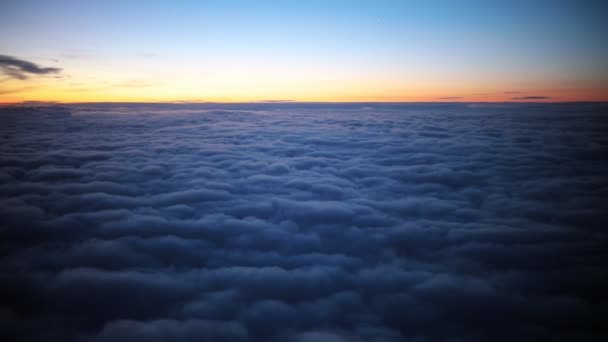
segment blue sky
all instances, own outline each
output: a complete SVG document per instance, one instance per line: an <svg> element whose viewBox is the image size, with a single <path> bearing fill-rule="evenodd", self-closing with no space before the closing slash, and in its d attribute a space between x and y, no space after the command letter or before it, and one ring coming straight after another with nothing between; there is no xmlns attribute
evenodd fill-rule
<svg viewBox="0 0 608 342"><path fill-rule="evenodd" d="M464 97L486 92L495 93L513 91L532 92L536 95L578 96L586 93L603 94L608 85L608 74L604 61L608 59L608 46L605 42L608 7L601 1L305 1L175 1L13 1L0 4L1 53L45 65L57 63L70 78L69 82L38 80L35 86L39 94L48 94L42 88L62 89L58 96L78 98L86 88L88 94L111 97L117 95L107 89L116 84L146 84L150 94L170 94L167 101L181 94L187 99L212 97L256 100L260 97L293 97L297 99L315 99L322 93L351 100L355 97L417 98L445 96ZM141 89L131 89L135 98L141 95ZM12 82L1 87L19 87Z"/></svg>

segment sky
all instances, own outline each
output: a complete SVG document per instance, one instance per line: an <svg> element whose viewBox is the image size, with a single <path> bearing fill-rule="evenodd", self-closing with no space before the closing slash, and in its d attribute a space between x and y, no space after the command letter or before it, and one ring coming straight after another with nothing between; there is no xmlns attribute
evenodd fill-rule
<svg viewBox="0 0 608 342"><path fill-rule="evenodd" d="M608 43L608 4L604 1L543 1L274 1L53 1L3 0L0 6L0 103L32 101L83 102L247 102L270 101L385 102L430 101L608 101Z"/></svg>

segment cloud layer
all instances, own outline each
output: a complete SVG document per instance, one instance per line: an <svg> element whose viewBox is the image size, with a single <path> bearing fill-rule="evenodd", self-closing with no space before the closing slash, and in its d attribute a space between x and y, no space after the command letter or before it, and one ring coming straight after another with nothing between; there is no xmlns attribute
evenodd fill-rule
<svg viewBox="0 0 608 342"><path fill-rule="evenodd" d="M603 203L608 191L608 122L603 105L376 105L284 104L236 105L100 105L2 110L0 134L0 247L3 255L0 261L0 338L36 341L426 341L599 340L606 307L607 212Z"/></svg>

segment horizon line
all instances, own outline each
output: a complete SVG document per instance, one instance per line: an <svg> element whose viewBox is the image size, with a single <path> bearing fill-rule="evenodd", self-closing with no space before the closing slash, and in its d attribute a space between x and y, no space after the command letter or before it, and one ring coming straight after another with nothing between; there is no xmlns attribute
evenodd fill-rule
<svg viewBox="0 0 608 342"><path fill-rule="evenodd" d="M302 104L586 104L599 104L604 103L608 104L608 100L597 100L553 101L531 100L523 101L239 101L231 102L209 101L98 101L76 102L42 101L0 102L0 106L35 106L76 105L115 104L150 105L154 104L175 105L192 105L196 104L205 105L213 105L211 104L225 105L246 104L250 105L254 104L277 105Z"/></svg>

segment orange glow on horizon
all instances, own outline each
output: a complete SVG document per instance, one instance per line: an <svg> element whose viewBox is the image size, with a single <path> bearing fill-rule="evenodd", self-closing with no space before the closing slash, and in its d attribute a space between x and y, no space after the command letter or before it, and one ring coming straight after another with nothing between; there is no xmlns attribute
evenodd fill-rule
<svg viewBox="0 0 608 342"><path fill-rule="evenodd" d="M101 86L45 79L28 82L27 86L20 85L18 80L0 83L0 103L19 103L32 101L66 103L99 102L212 102L224 103L239 102L289 101L300 102L509 102L528 101L545 102L608 101L608 85L583 84L568 88L560 88L538 85L526 88L514 86L488 85L452 87L440 87L427 83L419 82L414 85L392 80L379 79L375 80L338 80L322 82L271 81L257 82L253 79L210 82L157 83L140 81L108 81ZM526 89L511 92L510 89ZM244 86L238 87L237 82Z"/></svg>

